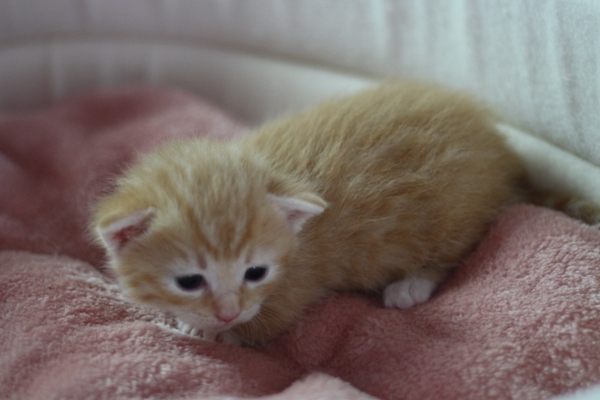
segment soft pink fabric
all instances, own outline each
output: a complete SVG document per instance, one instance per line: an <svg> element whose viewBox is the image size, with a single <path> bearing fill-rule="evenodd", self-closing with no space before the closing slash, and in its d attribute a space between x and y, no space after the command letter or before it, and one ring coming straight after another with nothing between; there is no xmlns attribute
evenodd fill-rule
<svg viewBox="0 0 600 400"><path fill-rule="evenodd" d="M112 279L102 274L102 252L91 245L86 232L89 203L105 189L109 180L140 151L146 151L167 138L198 135L231 136L245 129L214 107L187 95L164 88L140 88L92 94L41 111L0 116L0 399L163 398L240 398L265 396L269 399L369 399L370 395L385 399L542 399L600 382L600 232L552 211L520 205L506 211L471 256L427 304L405 311L383 309L377 298L356 294L337 294L311 308L292 331L265 349L248 349L207 342L178 333L170 317L125 302Z"/></svg>

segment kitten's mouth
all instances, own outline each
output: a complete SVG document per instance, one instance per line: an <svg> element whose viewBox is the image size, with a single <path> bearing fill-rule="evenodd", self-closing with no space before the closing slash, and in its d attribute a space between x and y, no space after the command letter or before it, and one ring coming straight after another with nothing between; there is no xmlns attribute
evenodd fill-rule
<svg viewBox="0 0 600 400"><path fill-rule="evenodd" d="M216 329L222 331L227 330L235 326L246 322L254 317L258 311L260 307L256 306L249 309L243 311L234 318L230 320L225 321L219 318L215 314L215 319L217 320Z"/></svg>
<svg viewBox="0 0 600 400"><path fill-rule="evenodd" d="M232 322L225 323L221 323L219 326L218 324L216 329L219 331L223 331L227 330L236 325L237 325L237 322L232 321Z"/></svg>
<svg viewBox="0 0 600 400"><path fill-rule="evenodd" d="M216 323L217 330L222 331L227 330L239 324L244 322L244 318L243 318L238 317L230 321L225 321L219 320L217 324Z"/></svg>
<svg viewBox="0 0 600 400"><path fill-rule="evenodd" d="M179 319L187 324L200 330L215 332L224 332L240 324L247 322L255 316L260 308L258 304L243 310L238 315L232 315L228 318L219 317L217 313L207 314L203 314L192 312L184 312L177 310L172 310Z"/></svg>

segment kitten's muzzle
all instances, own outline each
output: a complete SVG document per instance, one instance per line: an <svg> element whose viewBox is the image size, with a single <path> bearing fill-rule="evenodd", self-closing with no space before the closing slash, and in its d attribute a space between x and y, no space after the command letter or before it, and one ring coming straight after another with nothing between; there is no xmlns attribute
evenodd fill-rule
<svg viewBox="0 0 600 400"><path fill-rule="evenodd" d="M224 323L228 324L235 320L239 316L241 312L240 307L240 299L238 294L233 292L229 292L214 298L214 309L215 317Z"/></svg>
<svg viewBox="0 0 600 400"><path fill-rule="evenodd" d="M239 316L239 313L238 313L234 315L222 315L216 314L217 318L223 322L227 324L228 324L234 320Z"/></svg>

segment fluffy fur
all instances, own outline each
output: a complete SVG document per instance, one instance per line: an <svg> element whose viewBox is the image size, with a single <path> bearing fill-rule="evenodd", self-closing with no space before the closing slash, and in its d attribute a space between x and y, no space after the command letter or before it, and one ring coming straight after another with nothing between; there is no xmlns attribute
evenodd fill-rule
<svg viewBox="0 0 600 400"><path fill-rule="evenodd" d="M224 330L243 342L254 344L266 343L290 327L307 307L331 290L383 291L385 306L404 308L427 300L439 282L476 243L491 222L506 205L523 198L526 179L522 165L494 129L494 118L466 97L427 86L404 83L390 83L349 97L331 100L305 112L273 122L252 134L225 142L202 139L172 142L155 152L144 156L119 179L113 192L98 203L93 225L126 294L136 301L174 312L191 331L201 331L211 339Z"/></svg>

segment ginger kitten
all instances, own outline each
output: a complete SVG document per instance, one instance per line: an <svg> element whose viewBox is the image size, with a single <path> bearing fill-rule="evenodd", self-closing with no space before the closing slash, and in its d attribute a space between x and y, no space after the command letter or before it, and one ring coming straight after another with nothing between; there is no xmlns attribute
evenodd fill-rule
<svg viewBox="0 0 600 400"><path fill-rule="evenodd" d="M331 100L305 112L268 124L253 134L223 142L202 139L175 141L143 157L118 180L114 191L98 203L93 224L100 242L105 246L124 292L135 301L173 312L187 329L213 339L225 332L224 341L264 344L289 328L308 306L332 290L382 291L385 307L407 308L426 301L451 269L473 248L491 222L506 205L523 198L526 179L522 165L495 130L493 118L470 99L427 86L407 83L388 83L349 97Z"/></svg>

